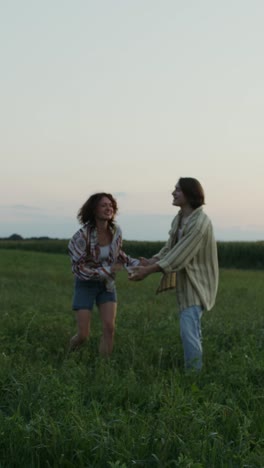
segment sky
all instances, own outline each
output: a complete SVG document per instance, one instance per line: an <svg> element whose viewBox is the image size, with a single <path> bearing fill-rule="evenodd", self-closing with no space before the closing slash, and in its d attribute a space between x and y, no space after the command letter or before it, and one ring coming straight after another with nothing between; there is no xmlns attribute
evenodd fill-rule
<svg viewBox="0 0 264 468"><path fill-rule="evenodd" d="M0 181L0 237L7 237L14 233L27 237L42 236L70 238L79 227L76 217L78 210L91 194L102 191L112 193L118 201L119 211L117 219L127 240L167 240L171 222L178 209L172 206L172 192L179 177L195 177L203 184L206 197L205 210L212 220L217 240L264 240L264 140L263 136L264 108L264 0L62 0L10 0L0 2L1 98Z"/></svg>

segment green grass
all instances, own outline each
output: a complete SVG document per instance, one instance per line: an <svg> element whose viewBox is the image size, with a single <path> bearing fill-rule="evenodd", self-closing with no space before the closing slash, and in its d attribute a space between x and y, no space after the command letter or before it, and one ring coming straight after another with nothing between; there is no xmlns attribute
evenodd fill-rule
<svg viewBox="0 0 264 468"><path fill-rule="evenodd" d="M95 309L90 340L79 352L69 355L67 351L69 338L76 330L71 308L73 278L70 269L70 262L68 256L15 250L0 250L0 468L20 467L107 467L111 468L140 467L180 467L189 468L264 467L264 360L263 271L221 270L219 292L215 308L203 316L204 369L199 376L185 375L174 292L155 295L159 275L154 275L140 283L129 283L123 273L118 277L118 313L114 354L110 360L101 359L97 352L100 333L100 322Z"/></svg>

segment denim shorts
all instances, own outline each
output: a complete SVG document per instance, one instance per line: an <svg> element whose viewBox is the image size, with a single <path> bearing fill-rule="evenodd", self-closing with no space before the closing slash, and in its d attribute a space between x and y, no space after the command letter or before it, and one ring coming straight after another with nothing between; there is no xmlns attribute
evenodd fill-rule
<svg viewBox="0 0 264 468"><path fill-rule="evenodd" d="M108 302L117 302L116 288L110 292L106 290L105 281L90 281L80 280L79 278L75 278L74 293L73 302L72 306L73 310L85 309L92 310L95 302L97 305L102 304Z"/></svg>

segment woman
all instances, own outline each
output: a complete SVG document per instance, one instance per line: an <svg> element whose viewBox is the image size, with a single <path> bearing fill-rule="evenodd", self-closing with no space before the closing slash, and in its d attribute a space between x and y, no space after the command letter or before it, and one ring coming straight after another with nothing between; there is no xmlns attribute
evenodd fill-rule
<svg viewBox="0 0 264 468"><path fill-rule="evenodd" d="M112 353L113 347L116 313L116 304L117 300L115 282L115 273L123 269L138 265L139 261L128 256L122 251L122 235L120 227L114 221L118 210L117 203L111 194L102 192L92 195L79 210L77 218L82 226L74 235L70 241L68 247L72 265L72 270L75 276L73 308L76 312L78 331L76 335L71 338L70 345L70 351L78 348L89 336L92 310L95 302L98 307L103 329L99 350L101 355L108 356Z"/></svg>
<svg viewBox="0 0 264 468"><path fill-rule="evenodd" d="M169 238L165 246L152 259L141 259L141 266L137 266L130 277L131 280L141 280L150 274L159 271L164 273L158 292L162 291L176 286L177 300L180 312L180 330L184 353L185 367L200 370L202 366L201 319L204 310L210 310L215 302L218 285L218 270L217 247L211 221L203 211L204 199L204 191L199 181L193 178L188 177L179 179L172 194L173 198L173 205L181 208L172 222Z"/></svg>

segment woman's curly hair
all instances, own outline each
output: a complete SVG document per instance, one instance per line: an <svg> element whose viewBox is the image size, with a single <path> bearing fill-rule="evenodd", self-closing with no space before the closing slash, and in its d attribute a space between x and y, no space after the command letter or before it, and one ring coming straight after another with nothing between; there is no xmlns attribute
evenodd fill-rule
<svg viewBox="0 0 264 468"><path fill-rule="evenodd" d="M118 208L117 203L115 199L112 195L108 193L101 192L99 193L92 194L79 210L77 216L78 221L83 225L88 222L95 226L95 217L96 209L99 203L103 197L107 197L111 201L113 208L113 216L109 223L110 227L114 225L115 216L118 212Z"/></svg>

